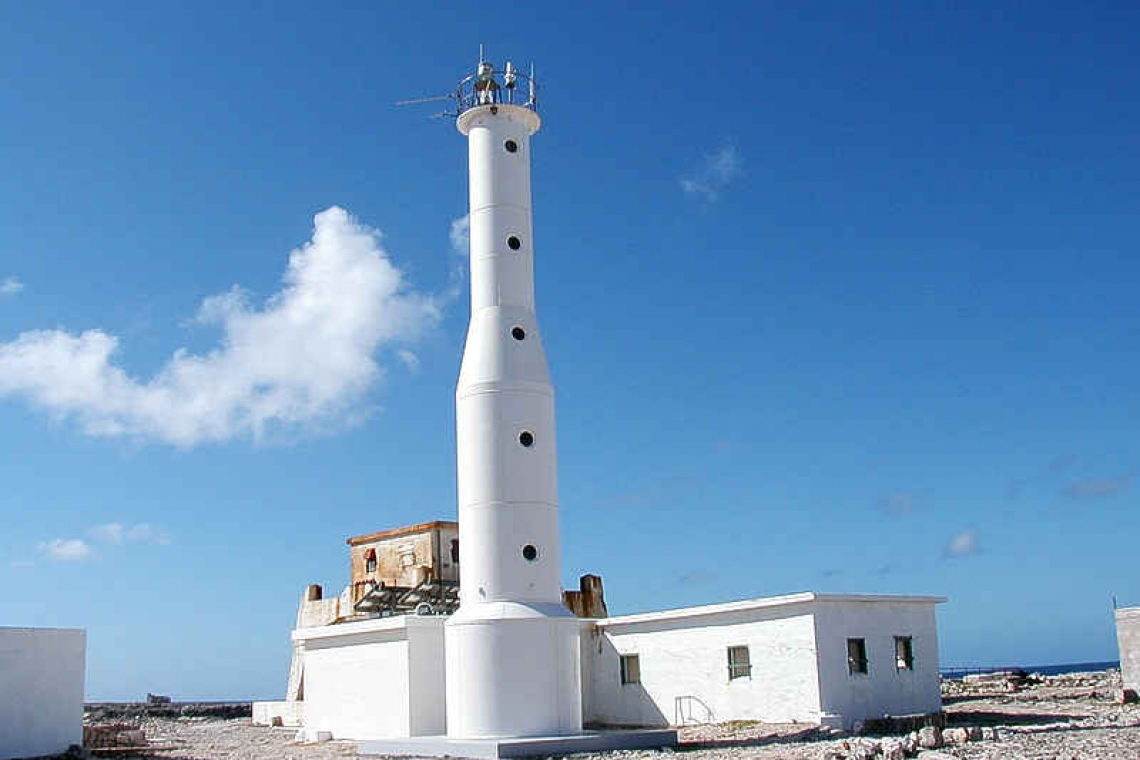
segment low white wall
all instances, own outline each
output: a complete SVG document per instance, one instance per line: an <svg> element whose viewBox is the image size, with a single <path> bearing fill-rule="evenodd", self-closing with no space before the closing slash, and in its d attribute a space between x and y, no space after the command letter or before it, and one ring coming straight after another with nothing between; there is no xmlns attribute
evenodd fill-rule
<svg viewBox="0 0 1140 760"><path fill-rule="evenodd" d="M276 719L279 725L287 727L300 727L304 725L304 701L261 701L252 703L252 721L254 725L263 726L273 726Z"/></svg>
<svg viewBox="0 0 1140 760"><path fill-rule="evenodd" d="M582 671L590 679L586 718L590 722L614 725L660 726L686 722L713 722L742 719L756 719L775 722L818 721L820 704L816 675L815 631L808 602L773 607L723 611L713 614L625 623L619 618L597 621L598 634L584 633L583 657L592 660ZM752 667L751 676L728 680L727 648L747 644ZM639 655L641 684L621 684L619 655Z"/></svg>
<svg viewBox="0 0 1140 760"><path fill-rule="evenodd" d="M1117 609L1115 613L1116 628L1123 683L1123 688L1131 689L1140 693L1140 607Z"/></svg>
<svg viewBox="0 0 1140 760"><path fill-rule="evenodd" d="M401 616L354 623L295 630L292 638L301 645L304 662L304 731L313 739L318 732L330 732L335 739L376 739L445 733L442 709L445 699L442 617Z"/></svg>
<svg viewBox="0 0 1140 760"><path fill-rule="evenodd" d="M86 634L84 630L60 629L0 628L0 758L32 757L62 753L72 744L82 744Z"/></svg>
<svg viewBox="0 0 1140 760"><path fill-rule="evenodd" d="M823 711L843 716L844 725L850 728L855 721L892 715L903 715L939 711L941 707L937 632L934 601L836 601L816 601L816 637L819 654L819 675ZM847 638L864 638L866 644L868 667L866 674L848 672ZM913 651L913 670L901 670L896 667L894 636L911 636Z"/></svg>

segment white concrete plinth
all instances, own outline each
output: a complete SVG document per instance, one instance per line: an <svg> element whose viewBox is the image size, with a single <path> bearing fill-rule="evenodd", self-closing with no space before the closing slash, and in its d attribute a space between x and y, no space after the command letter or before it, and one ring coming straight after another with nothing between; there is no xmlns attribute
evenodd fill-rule
<svg viewBox="0 0 1140 760"><path fill-rule="evenodd" d="M674 747L677 742L677 731L672 729L641 729L591 732L562 736L484 739L450 739L445 736L428 736L364 741L357 744L357 754L364 755L471 758L482 760L497 760L504 758L565 755L575 753Z"/></svg>

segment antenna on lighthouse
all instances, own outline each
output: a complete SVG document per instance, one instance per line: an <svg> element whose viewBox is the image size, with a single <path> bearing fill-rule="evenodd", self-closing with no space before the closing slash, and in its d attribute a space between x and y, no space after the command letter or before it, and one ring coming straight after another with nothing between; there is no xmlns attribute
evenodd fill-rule
<svg viewBox="0 0 1140 760"><path fill-rule="evenodd" d="M518 106L537 112L537 94L538 86L535 79L533 62L529 68L529 75L523 73L510 61L506 61L502 70L496 70L494 64L486 60L484 46L479 44L479 59L474 73L461 80L453 93L428 96L397 101L393 105L404 106L448 100L455 100L455 109L432 114L429 118L458 117L465 111L476 106L505 104ZM521 80L526 80L527 99L524 104L521 97L522 84Z"/></svg>

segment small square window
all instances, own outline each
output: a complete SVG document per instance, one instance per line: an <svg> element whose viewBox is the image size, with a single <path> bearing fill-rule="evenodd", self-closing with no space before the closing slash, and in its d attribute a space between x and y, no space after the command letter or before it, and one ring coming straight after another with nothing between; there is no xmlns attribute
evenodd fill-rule
<svg viewBox="0 0 1140 760"><path fill-rule="evenodd" d="M639 656L636 654L629 654L620 656L621 684L640 684L640 673Z"/></svg>
<svg viewBox="0 0 1140 760"><path fill-rule="evenodd" d="M366 572L371 573L375 572L377 567L377 560L374 558L369 558L366 562Z"/></svg>
<svg viewBox="0 0 1140 760"><path fill-rule="evenodd" d="M913 650L912 637L908 636L894 636L896 665L897 670L913 670Z"/></svg>
<svg viewBox="0 0 1140 760"><path fill-rule="evenodd" d="M847 638L847 648L849 673L854 674L858 673L865 674L868 672L868 664L865 639L861 638Z"/></svg>
<svg viewBox="0 0 1140 760"><path fill-rule="evenodd" d="M731 646L727 648L728 664L728 676L730 681L739 678L751 676L751 669L749 653L749 648L746 646Z"/></svg>

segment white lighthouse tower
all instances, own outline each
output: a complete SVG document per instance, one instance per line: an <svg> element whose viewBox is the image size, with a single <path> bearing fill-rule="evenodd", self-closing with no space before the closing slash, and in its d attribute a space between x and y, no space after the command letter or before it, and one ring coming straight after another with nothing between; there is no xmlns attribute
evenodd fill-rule
<svg viewBox="0 0 1140 760"><path fill-rule="evenodd" d="M540 127L534 81L507 64L501 72L481 60L477 72L459 85L457 129L468 138L471 316L456 394L458 511L462 576L459 610L445 623L447 737L457 739L553 736L580 733L582 725L578 622L561 602L554 396L536 319L530 179L530 138Z"/></svg>

